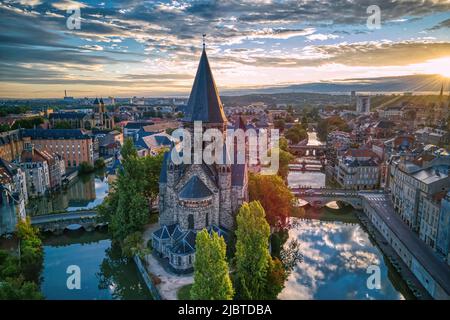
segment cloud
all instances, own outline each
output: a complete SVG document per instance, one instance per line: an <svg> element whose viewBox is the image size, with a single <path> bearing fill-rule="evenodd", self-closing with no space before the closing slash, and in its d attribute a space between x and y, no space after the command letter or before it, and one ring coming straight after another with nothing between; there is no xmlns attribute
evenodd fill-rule
<svg viewBox="0 0 450 320"><path fill-rule="evenodd" d="M444 20L439 23L431 28L427 29L432 31L441 29L450 28L450 19L445 19L447 20Z"/></svg>
<svg viewBox="0 0 450 320"><path fill-rule="evenodd" d="M226 0L216 1L164 0L152 1L130 0L112 0L96 6L92 1L57 0L0 1L0 57L7 66L41 65L42 71L36 70L36 83L46 69L50 70L52 66L58 67L58 74L48 74L45 81L59 80L64 81L92 81L86 79L88 70L95 70L103 74L94 76L106 77L115 84L125 83L120 74L128 74L130 79L156 82L161 79L151 76L159 72L167 76L168 86L173 83L173 88L186 85L187 78L179 79L169 76L179 73L182 77L195 72L201 48L201 34L207 33L208 54L214 61L214 70L236 73L245 68L297 68L333 65L378 67L406 65L449 55L449 43L434 39L382 41L376 38L372 41L358 42L364 37L371 38L374 34L365 27L367 16L366 9L373 2L369 0L353 1L347 0L337 1L325 0L309 1L287 0ZM378 0L382 13L382 21L388 25L406 25L426 16L450 10L450 2L441 0L424 0L418 3L407 0ZM74 5L81 7L81 30L68 30L66 26L67 8ZM448 19L434 26L441 28L448 26ZM337 39L341 42L333 45L321 41ZM31 81L32 71L28 75L23 81ZM140 78L148 71L149 78ZM5 76L1 74L0 79L5 80ZM111 45L120 42L120 46Z"/></svg>
<svg viewBox="0 0 450 320"><path fill-rule="evenodd" d="M339 38L339 36L335 34L325 34L315 33L317 34L313 34L306 36L307 39L311 41L324 41L330 39L335 39Z"/></svg>

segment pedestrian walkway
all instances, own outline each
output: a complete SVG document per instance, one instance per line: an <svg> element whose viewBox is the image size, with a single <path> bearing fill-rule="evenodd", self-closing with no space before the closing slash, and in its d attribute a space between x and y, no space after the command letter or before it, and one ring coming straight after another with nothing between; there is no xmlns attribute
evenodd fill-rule
<svg viewBox="0 0 450 320"><path fill-rule="evenodd" d="M162 262L156 257L152 254L145 255L145 260L147 263L147 271L155 277L159 278L161 282L156 285L162 299L165 300L177 300L177 293L180 288L186 285L193 283L193 274L181 275L176 274L165 268ZM145 230L143 235L144 239L144 243L148 243L148 240L151 239L151 234L160 227L158 223L154 224L148 225Z"/></svg>

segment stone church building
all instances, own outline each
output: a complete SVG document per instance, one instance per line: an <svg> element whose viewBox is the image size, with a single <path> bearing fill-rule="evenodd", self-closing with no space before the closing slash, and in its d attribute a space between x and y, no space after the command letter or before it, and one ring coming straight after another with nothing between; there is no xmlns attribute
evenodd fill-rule
<svg viewBox="0 0 450 320"><path fill-rule="evenodd" d="M191 272L195 256L195 237L197 232L205 228L210 232L217 232L227 240L229 233L235 226L235 215L244 201L248 201L248 187L247 164L219 164L208 165L204 162L200 164L187 164L175 165L170 158L170 152L166 152L160 177L159 207L161 228L153 233L152 241L154 250L162 257L168 258L171 266L176 272ZM216 128L222 132L225 140L227 127L231 126L227 120L211 70L205 49L204 47L190 97L184 114L183 127L192 133L194 121L202 121L203 129Z"/></svg>

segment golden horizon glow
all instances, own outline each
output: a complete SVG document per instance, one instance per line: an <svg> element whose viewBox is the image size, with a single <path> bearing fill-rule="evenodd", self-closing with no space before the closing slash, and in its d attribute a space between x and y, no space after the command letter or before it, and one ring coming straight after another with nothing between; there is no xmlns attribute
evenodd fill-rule
<svg viewBox="0 0 450 320"><path fill-rule="evenodd" d="M446 57L442 58L430 60L420 65L423 69L423 71L429 74L436 74L440 75L445 78L449 78L450 80L450 57Z"/></svg>

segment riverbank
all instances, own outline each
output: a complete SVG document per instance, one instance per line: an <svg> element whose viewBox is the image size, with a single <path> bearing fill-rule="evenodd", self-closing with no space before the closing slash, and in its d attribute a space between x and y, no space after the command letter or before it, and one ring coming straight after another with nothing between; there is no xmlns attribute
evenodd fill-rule
<svg viewBox="0 0 450 320"><path fill-rule="evenodd" d="M408 298L413 298L423 300L432 300L432 298L416 277L414 275L408 267L389 244L380 232L375 228L367 217L363 213L359 213L356 215L363 227L383 253L385 257L388 261L387 262L391 264L404 281L411 296Z"/></svg>

